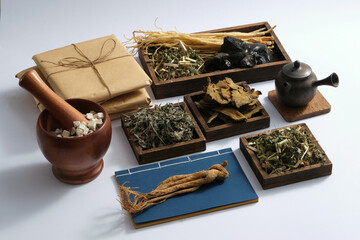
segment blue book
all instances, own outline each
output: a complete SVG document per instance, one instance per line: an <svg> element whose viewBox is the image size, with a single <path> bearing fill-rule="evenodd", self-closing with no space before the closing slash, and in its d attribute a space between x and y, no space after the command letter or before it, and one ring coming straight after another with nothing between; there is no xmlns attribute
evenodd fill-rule
<svg viewBox="0 0 360 240"><path fill-rule="evenodd" d="M216 181L202 186L197 190L193 192L176 196L168 199L164 203L146 208L142 213L131 215L133 221L136 228L143 227L169 221L236 206L257 202L258 197L239 164L231 148L227 148L221 150L182 157L149 164L125 170L114 172L119 185L124 185L128 187L137 187L136 191L143 193L148 193L155 189L159 183L174 175L189 174L207 169L215 164L220 164L227 160L229 165L225 167L229 173L229 177L223 181Z"/></svg>

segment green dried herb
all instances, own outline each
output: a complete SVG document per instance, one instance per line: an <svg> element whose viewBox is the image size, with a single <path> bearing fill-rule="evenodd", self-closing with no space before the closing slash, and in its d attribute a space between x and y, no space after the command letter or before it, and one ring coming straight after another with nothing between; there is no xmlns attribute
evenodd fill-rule
<svg viewBox="0 0 360 240"><path fill-rule="evenodd" d="M193 139L193 132L195 128L195 125L187 112L180 106L175 106L170 103L163 106L155 105L154 108L140 110L129 116L125 114L124 127L131 128L130 132L132 133L135 138L134 140L144 149L149 149L168 145Z"/></svg>
<svg viewBox="0 0 360 240"><path fill-rule="evenodd" d="M317 148L314 140L308 135L303 127L300 126L296 128L286 128L269 132L250 139L247 147L252 150L260 161L262 168L269 174L279 173L319 163L325 163L324 152Z"/></svg>
<svg viewBox="0 0 360 240"><path fill-rule="evenodd" d="M173 48L160 47L156 49L148 49L147 54L157 76L159 80L166 81L166 80L197 75L202 73L203 65L204 61L194 49L184 47L184 44L180 43L180 47L171 47Z"/></svg>

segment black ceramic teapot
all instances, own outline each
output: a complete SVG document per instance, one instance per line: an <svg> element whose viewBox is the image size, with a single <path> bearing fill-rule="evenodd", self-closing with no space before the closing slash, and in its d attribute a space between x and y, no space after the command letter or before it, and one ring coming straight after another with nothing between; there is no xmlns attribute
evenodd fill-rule
<svg viewBox="0 0 360 240"><path fill-rule="evenodd" d="M329 77L318 81L316 75L312 71L311 67L307 64L297 61L284 65L282 69L278 74L275 80L275 84L278 97L283 103L291 107L298 107L305 106L308 102L312 100L315 95L317 91L317 87L321 85L329 85L335 87L337 87L339 83L339 79L336 73L332 73Z"/></svg>

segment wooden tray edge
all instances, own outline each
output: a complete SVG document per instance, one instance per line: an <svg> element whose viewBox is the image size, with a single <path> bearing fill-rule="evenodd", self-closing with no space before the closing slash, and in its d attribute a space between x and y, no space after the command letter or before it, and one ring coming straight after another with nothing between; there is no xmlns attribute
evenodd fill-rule
<svg viewBox="0 0 360 240"><path fill-rule="evenodd" d="M257 70L264 71L269 68L280 68L291 60L281 43L273 31L269 34L274 37L274 45L278 47L281 55L284 57L284 60L272 62L264 64L257 65L250 69L246 69L240 68L218 71L196 75L197 76L179 78L166 81L162 81L158 80L151 64L146 61L150 59L144 54L145 50L141 48L138 53L140 61L145 71L149 76L152 80L153 83L151 85L152 90L156 99L158 99L177 96L186 94L193 91L186 90L177 94L173 93L167 93L165 89L173 84L187 84L185 83L191 84L192 81L200 81L205 79L208 77L212 77L216 78L225 75L247 73L251 71ZM234 31L243 29L251 27L264 26L268 29L272 28L267 21L263 22L255 23L226 28L214 29L215 30L202 31L205 32ZM254 82L258 82L265 81L271 79L261 79L259 80L248 81L249 83Z"/></svg>
<svg viewBox="0 0 360 240"><path fill-rule="evenodd" d="M246 136L240 137L240 148L244 155L247 161L264 189L268 189L281 186L308 180L315 178L332 174L332 164L324 150L325 163L321 164L317 164L294 170L286 172L287 173L272 176L266 173L262 168L259 161L254 153L250 149L246 148L247 143L248 143L247 139L263 134L264 132L252 134ZM312 133L308 127L305 123L302 123L269 130L272 131L289 127L293 127L300 126L305 127L312 139L316 140L315 136ZM323 150L319 143L316 141L316 145L319 149L323 151Z"/></svg>
<svg viewBox="0 0 360 240"><path fill-rule="evenodd" d="M209 142L226 138L245 133L257 130L266 128L270 126L270 117L264 107L261 111L262 116L258 116L250 118L247 122L235 123L228 123L222 124L218 126L213 127L209 127L207 123L199 110L192 99L193 96L205 94L202 91L196 91L198 92L191 93L184 96L184 101L188 106L193 115L201 129L206 139L206 142ZM235 83L242 86L249 91L250 89L249 85L244 81ZM220 136L219 133L230 129L235 127L235 131L232 131L228 134L223 135L225 136ZM260 125L258 127L252 126L256 124ZM259 100L259 105L263 106Z"/></svg>
<svg viewBox="0 0 360 240"><path fill-rule="evenodd" d="M143 164L163 160L169 158L176 157L188 154L206 150L206 140L195 119L188 107L184 102L180 102L173 105L181 105L184 109L190 116L195 125L195 132L198 137L189 141L177 143L161 147L151 149L143 150L140 146L130 139L132 135L129 130L129 129L124 127L124 115L121 116L121 121L122 127L124 131L132 149L139 164ZM133 113L137 111L126 112L125 115ZM174 149L182 153L178 154Z"/></svg>

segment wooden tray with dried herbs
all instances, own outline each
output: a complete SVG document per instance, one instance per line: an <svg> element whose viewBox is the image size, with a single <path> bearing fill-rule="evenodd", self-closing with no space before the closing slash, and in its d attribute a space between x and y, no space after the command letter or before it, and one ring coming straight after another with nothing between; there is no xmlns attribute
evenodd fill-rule
<svg viewBox="0 0 360 240"><path fill-rule="evenodd" d="M269 127L270 123L270 117L258 99L261 92L250 89L246 82L239 82L235 84L230 78L226 78L215 83L213 83L209 80L203 91L201 91L190 94L184 96L184 100L189 107L205 136L207 142L216 140L264 128Z"/></svg>
<svg viewBox="0 0 360 240"><path fill-rule="evenodd" d="M158 31L134 31L132 38L126 44L128 48L137 50L142 66L153 82L151 86L156 99L182 95L198 91L205 85L208 77L214 80L219 80L225 77L229 77L250 83L270 80L274 79L276 75L286 63L291 62L291 60L274 32L272 27L266 22L257 23L244 25L201 32L193 34L183 33L175 31L163 31L160 27ZM267 46L269 53L269 61L253 66L252 61L242 61L245 65L250 67L242 67L243 64L237 63L232 61L233 56L226 59L232 62L230 65L228 61L223 61L216 70L207 69L205 62L216 55L220 49L226 37L239 39L248 44L262 44ZM213 60L217 60L220 54ZM231 69L227 67L231 65Z"/></svg>
<svg viewBox="0 0 360 240"><path fill-rule="evenodd" d="M190 111L184 103L173 104L168 103L164 105L156 105L152 108L148 108L133 112L126 113L121 116L122 126L131 146L136 158L140 164L157 161L169 158L205 150L206 149L205 138Z"/></svg>
<svg viewBox="0 0 360 240"><path fill-rule="evenodd" d="M303 181L332 174L332 164L326 154L317 141L306 124L302 123L255 134L245 136L240 138L240 148L263 188L266 189Z"/></svg>

